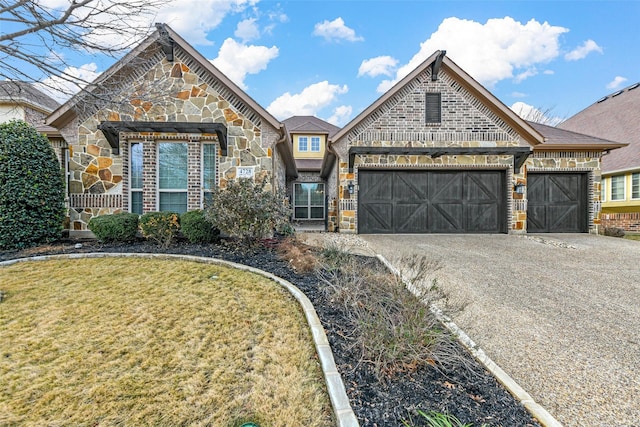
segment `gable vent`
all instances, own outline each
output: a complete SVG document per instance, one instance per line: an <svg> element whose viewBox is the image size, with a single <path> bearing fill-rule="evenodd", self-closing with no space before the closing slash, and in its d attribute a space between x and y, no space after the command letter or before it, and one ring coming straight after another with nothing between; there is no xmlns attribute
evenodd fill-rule
<svg viewBox="0 0 640 427"><path fill-rule="evenodd" d="M436 124L441 123L441 93L437 92L427 92L425 100L425 122L428 124Z"/></svg>

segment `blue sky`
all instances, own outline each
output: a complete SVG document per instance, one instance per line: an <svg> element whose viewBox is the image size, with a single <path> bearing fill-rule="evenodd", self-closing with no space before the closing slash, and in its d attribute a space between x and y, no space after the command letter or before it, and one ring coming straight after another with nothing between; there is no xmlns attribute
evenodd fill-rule
<svg viewBox="0 0 640 427"><path fill-rule="evenodd" d="M446 49L449 57L478 80L508 106L515 105L550 110L550 115L561 118L570 117L603 96L640 81L640 1L475 1L349 0L333 1L175 0L157 14L156 20L167 23L257 101L280 120L295 115L315 115L341 127L368 106L395 82L437 49ZM103 71L113 60L88 56L72 56L72 60L81 75L89 77Z"/></svg>

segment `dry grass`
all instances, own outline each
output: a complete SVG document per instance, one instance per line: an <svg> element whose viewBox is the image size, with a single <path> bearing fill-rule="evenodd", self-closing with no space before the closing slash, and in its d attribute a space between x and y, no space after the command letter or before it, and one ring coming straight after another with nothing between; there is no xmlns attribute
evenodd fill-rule
<svg viewBox="0 0 640 427"><path fill-rule="evenodd" d="M85 259L22 263L0 268L0 282L7 298L0 305L0 425L101 425L200 425L233 426L246 421L258 422L262 426L319 426L332 424L331 410L322 375L304 316L296 301L278 285L262 277L218 266L171 260L125 259Z"/></svg>

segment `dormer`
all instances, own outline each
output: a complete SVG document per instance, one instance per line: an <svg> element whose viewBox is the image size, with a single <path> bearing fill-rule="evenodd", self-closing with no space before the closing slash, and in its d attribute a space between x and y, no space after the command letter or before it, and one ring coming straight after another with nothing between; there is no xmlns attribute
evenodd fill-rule
<svg viewBox="0 0 640 427"><path fill-rule="evenodd" d="M327 140L337 132L339 128L327 122L312 116L295 116L283 121L290 135L294 157L299 170L319 170L325 151Z"/></svg>

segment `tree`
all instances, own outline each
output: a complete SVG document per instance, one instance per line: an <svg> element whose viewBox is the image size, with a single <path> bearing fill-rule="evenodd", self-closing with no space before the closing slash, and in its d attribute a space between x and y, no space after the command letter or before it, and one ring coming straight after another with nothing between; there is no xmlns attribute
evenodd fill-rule
<svg viewBox="0 0 640 427"><path fill-rule="evenodd" d="M0 63L0 80L16 80L39 83L69 96L93 81L96 73L83 73L69 63L67 57L74 52L88 54L102 54L115 57L134 46L151 31L151 23L158 8L170 2L165 0L0 0Z"/></svg>
<svg viewBox="0 0 640 427"><path fill-rule="evenodd" d="M55 240L60 237L65 213L64 202L64 185L63 176L57 158L46 137L38 133L36 129L23 121L14 120L0 125L0 249L8 249L23 248Z"/></svg>

